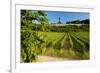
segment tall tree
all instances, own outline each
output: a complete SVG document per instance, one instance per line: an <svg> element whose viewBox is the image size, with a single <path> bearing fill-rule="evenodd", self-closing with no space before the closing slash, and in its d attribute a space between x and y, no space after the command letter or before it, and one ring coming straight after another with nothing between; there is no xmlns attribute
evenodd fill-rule
<svg viewBox="0 0 100 73"><path fill-rule="evenodd" d="M58 24L61 24L61 18L59 16Z"/></svg>

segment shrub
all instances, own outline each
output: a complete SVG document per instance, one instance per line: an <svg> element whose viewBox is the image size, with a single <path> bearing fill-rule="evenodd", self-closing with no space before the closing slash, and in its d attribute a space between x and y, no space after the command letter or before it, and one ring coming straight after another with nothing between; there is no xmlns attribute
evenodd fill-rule
<svg viewBox="0 0 100 73"><path fill-rule="evenodd" d="M39 34L34 31L30 30L21 30L21 62L30 62L37 61L37 55L40 54L42 49L40 49L44 47L45 46L41 45L45 43L43 36Z"/></svg>

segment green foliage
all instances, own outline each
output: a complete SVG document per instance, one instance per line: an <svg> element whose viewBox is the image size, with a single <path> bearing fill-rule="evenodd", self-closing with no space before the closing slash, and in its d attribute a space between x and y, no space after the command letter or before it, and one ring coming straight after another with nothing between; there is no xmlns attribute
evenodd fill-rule
<svg viewBox="0 0 100 73"><path fill-rule="evenodd" d="M38 17L34 14L33 14L31 10L21 10L21 27L25 26L28 27L29 25L30 24L31 24L33 19L36 20L37 18Z"/></svg>
<svg viewBox="0 0 100 73"><path fill-rule="evenodd" d="M21 10L21 25L22 29L27 28L29 28L30 24L33 24L35 20L37 20L39 24L43 25L44 26L46 24L48 24L48 20L46 16L48 15L43 11L38 10L40 11L36 11L32 12L32 10ZM43 28L42 25L41 27Z"/></svg>
<svg viewBox="0 0 100 73"><path fill-rule="evenodd" d="M42 36L39 34L31 30L22 30L21 33L21 59L22 61L20 62L30 62L37 61L37 55L40 54L42 49L41 48L45 47L43 45L45 42L43 36Z"/></svg>
<svg viewBox="0 0 100 73"><path fill-rule="evenodd" d="M34 20L37 20L39 24L48 24L48 20L46 16L48 15L43 11L39 10L38 11L34 11L33 14L37 17L35 18L37 19L33 19L33 24L34 22Z"/></svg>
<svg viewBox="0 0 100 73"><path fill-rule="evenodd" d="M37 31L32 30L33 28L31 27L34 27L32 21L34 22L34 20L35 20L39 21L37 22L41 24L40 27L41 30L44 31L46 27L46 26L44 25L48 23L48 19L45 17L47 16L45 12L43 11L38 11L32 12L32 10L21 10L21 62L36 62L37 60L37 55L40 54L44 53L45 51L46 50L41 48L44 48L45 44L46 40L45 42L44 35L41 34L36 32ZM36 28L37 30L37 27Z"/></svg>

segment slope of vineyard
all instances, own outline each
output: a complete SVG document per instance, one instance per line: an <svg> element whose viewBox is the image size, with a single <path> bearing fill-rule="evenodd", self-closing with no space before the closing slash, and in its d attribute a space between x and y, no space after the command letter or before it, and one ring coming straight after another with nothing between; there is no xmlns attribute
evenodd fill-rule
<svg viewBox="0 0 100 73"><path fill-rule="evenodd" d="M45 51L43 55L55 56L60 57L66 57L72 59L70 58L75 59L89 59L89 40L86 39L89 39L89 35L88 32L69 32L65 33L53 32L37 32L42 34L45 35L45 39L46 41L45 46L46 44L45 48L46 47Z"/></svg>

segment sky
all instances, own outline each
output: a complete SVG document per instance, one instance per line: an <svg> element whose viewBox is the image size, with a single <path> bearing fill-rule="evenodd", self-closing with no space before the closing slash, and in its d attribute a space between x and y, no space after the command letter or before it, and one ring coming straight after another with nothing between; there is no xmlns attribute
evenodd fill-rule
<svg viewBox="0 0 100 73"><path fill-rule="evenodd" d="M45 11L47 15L47 19L48 18L50 23L57 23L59 19L59 16L61 18L61 22L64 23L66 23L66 20L68 23L68 21L81 20L89 19L90 15L89 17L89 13L75 12L65 12L51 11Z"/></svg>

